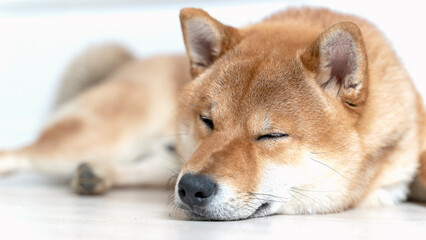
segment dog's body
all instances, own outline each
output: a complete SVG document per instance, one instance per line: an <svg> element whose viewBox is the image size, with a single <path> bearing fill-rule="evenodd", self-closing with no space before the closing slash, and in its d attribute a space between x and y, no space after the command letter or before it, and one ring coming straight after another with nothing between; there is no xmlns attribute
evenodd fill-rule
<svg viewBox="0 0 426 240"><path fill-rule="evenodd" d="M181 13L181 22L190 65L184 57L165 57L136 62L122 49L114 47L91 50L89 55L105 61L89 69L90 76L71 92L61 91L60 105L38 140L33 145L0 155L0 172L29 168L70 176L77 167L72 183L75 190L82 193L100 193L115 185L150 184L163 184L180 169L175 190L176 202L191 218L230 220L280 213L293 214L334 212L357 206L391 205L404 200L408 193L409 184L414 181L413 195L421 199L426 185L426 116L421 100L408 75L387 41L375 27L361 19L324 10L294 9L276 14L260 23L237 29L222 24L200 9L184 9ZM69 89L69 82L76 81L67 75L63 89ZM79 69L79 61L70 69ZM177 153L172 152L176 141ZM109 69L118 69L113 74ZM194 80L190 80L189 69Z"/></svg>
<svg viewBox="0 0 426 240"><path fill-rule="evenodd" d="M1 158L0 165L1 172L6 173L18 170L32 169L57 177L69 177L74 174L72 182L74 190L80 193L103 193L112 186L148 184L157 185L166 183L171 173L179 171L181 165L175 158L174 150L177 94L182 85L190 80L187 58L183 56L165 57L157 57L145 60L136 60L124 49L117 45L94 46L76 59L66 72L55 105L55 110L39 137L34 144L13 151L0 153Z"/></svg>

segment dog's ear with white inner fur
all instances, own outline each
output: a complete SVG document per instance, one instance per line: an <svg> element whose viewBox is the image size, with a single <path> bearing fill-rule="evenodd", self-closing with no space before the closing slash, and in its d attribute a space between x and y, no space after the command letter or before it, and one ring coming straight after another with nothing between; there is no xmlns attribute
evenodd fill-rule
<svg viewBox="0 0 426 240"><path fill-rule="evenodd" d="M361 32L356 24L349 22L342 22L334 25L322 33L306 51L301 56L301 60L304 66L308 71L312 72L323 89L334 97L338 97L344 104L352 108L362 105L366 100L368 93L368 64L365 46Z"/></svg>
<svg viewBox="0 0 426 240"><path fill-rule="evenodd" d="M186 48L191 64L191 74L193 79L207 68L218 58L224 53L236 45L240 40L240 36L238 30L232 27L223 24L211 17L208 13L201 9L189 8L183 8L180 13L180 18L183 36Z"/></svg>

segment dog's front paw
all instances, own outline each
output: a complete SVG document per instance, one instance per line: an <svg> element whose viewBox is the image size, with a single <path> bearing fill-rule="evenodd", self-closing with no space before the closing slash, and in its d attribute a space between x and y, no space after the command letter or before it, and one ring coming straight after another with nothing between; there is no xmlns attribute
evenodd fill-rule
<svg viewBox="0 0 426 240"><path fill-rule="evenodd" d="M102 194L106 192L111 186L111 182L108 175L106 173L102 168L97 168L93 165L88 163L81 163L77 168L74 174L71 184L74 191L79 194L89 195L90 194Z"/></svg>

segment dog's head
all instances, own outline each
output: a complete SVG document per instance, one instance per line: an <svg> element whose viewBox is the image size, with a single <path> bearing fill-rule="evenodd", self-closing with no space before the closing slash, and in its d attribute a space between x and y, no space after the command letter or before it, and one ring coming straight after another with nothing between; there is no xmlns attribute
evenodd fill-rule
<svg viewBox="0 0 426 240"><path fill-rule="evenodd" d="M191 217L197 219L230 220L269 215L276 213L321 213L338 211L348 207L358 198L364 185L361 181L363 169L360 137L355 129L367 97L367 61L364 43L359 28L353 23L338 23L327 29L309 27L295 23L282 23L266 22L239 29L222 24L200 9L183 9L180 15L184 39L191 66L193 81L182 90L180 108L178 152L185 161L175 188L176 203Z"/></svg>

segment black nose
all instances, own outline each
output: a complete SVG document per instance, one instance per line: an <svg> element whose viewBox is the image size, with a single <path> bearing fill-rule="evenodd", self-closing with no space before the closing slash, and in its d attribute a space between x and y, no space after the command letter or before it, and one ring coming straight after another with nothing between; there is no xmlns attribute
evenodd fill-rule
<svg viewBox="0 0 426 240"><path fill-rule="evenodd" d="M197 206L202 206L208 203L212 198L216 192L216 183L208 177L203 175L184 174L181 178L178 184L178 194L181 200L190 207Z"/></svg>

